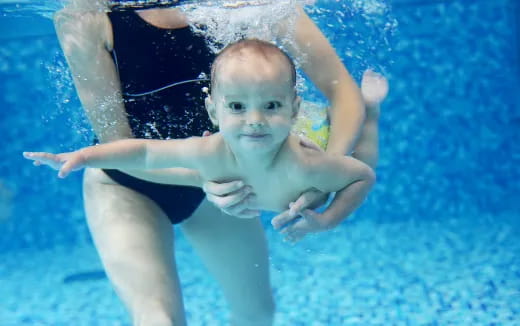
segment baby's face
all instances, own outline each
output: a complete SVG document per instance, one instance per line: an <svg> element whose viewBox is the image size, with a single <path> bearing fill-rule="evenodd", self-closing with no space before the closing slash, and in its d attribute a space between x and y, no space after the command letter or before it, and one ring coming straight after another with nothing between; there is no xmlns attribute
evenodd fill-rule
<svg viewBox="0 0 520 326"><path fill-rule="evenodd" d="M299 99L296 95L293 85L291 71L285 58L277 57L267 62L265 58L258 56L243 58L229 58L222 62L218 70L216 78L216 86L212 93L212 100L215 112L214 116L218 122L220 131L226 141L235 151L256 152L265 152L277 149L285 140L289 134L299 106Z"/></svg>

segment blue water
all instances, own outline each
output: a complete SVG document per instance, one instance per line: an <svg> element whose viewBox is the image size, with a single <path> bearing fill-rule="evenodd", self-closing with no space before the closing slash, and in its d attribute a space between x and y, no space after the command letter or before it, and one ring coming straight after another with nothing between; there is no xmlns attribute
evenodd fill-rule
<svg viewBox="0 0 520 326"><path fill-rule="evenodd" d="M520 28L519 3L515 0L391 1L392 8L377 15L361 11L344 11L357 1L319 1L309 12L323 30L353 75L358 79L365 68L374 67L390 79L391 92L381 111L381 159L377 171L378 183L361 209L349 220L332 232L311 237L294 246L286 244L265 222L271 253L273 290L277 300L277 325L520 325L520 155L520 82ZM81 198L81 176L77 174L59 181L52 170L34 168L20 156L23 150L69 150L90 143L91 135L76 97L49 20L38 16L1 14L0 23L0 149L0 325L129 325L129 319L103 273L86 227ZM178 231L176 252L190 325L225 325L228 309L216 284ZM317 97L310 85L305 97Z"/></svg>

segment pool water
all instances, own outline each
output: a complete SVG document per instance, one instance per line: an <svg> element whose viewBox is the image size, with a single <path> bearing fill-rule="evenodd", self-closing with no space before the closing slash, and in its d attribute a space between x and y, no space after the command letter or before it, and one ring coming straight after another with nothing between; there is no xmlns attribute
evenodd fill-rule
<svg viewBox="0 0 520 326"><path fill-rule="evenodd" d="M357 80L368 66L385 74L390 82L390 96L381 108L381 159L377 169L378 183L356 215L331 232L310 237L295 245L288 244L269 226L269 215L263 217L269 243L273 289L277 304L276 325L520 325L520 181L520 113L519 102L520 50L519 5L516 0L390 1L319 1L305 8L322 29ZM0 325L131 325L128 316L103 273L86 226L82 206L80 173L60 181L50 169L34 168L20 156L23 150L65 151L89 144L92 136L76 96L49 19L35 13L18 14L0 0L0 42L0 156ZM229 311L218 287L182 235L176 231L176 252L189 325L225 325ZM303 95L310 100L321 100L310 84Z"/></svg>

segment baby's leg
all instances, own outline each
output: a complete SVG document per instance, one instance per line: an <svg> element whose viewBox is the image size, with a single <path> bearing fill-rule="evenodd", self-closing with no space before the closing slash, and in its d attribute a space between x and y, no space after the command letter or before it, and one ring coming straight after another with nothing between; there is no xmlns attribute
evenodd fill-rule
<svg viewBox="0 0 520 326"><path fill-rule="evenodd" d="M90 230L107 274L115 289L131 315L133 326L160 326L186 325L182 297L173 253L173 227L160 208L148 198L113 182L99 169L87 169L85 173L84 186L85 209Z"/></svg>
<svg viewBox="0 0 520 326"><path fill-rule="evenodd" d="M274 302L271 290L269 276L269 265L267 244L261 223L257 218L247 219L242 219L226 215L218 209L206 199L192 216L181 224L182 229L208 269L220 284L231 309L231 326L267 326L272 325L274 316Z"/></svg>
<svg viewBox="0 0 520 326"><path fill-rule="evenodd" d="M373 168L377 165L379 155L378 146L378 122L380 111L380 103L385 99L388 92L388 83L386 78L379 74L369 70L364 73L361 85L361 90L366 109L366 118L352 156L355 158L360 160Z"/></svg>

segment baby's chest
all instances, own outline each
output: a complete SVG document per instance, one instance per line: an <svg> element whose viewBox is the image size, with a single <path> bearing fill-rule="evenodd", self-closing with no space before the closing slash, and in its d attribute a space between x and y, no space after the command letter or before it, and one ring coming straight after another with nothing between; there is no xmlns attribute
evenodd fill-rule
<svg viewBox="0 0 520 326"><path fill-rule="evenodd" d="M262 178L249 178L245 180L247 184L251 186L256 196L256 201L255 205L258 209L274 211L282 211L287 209L290 202L295 201L302 192L305 191L303 183L294 176L295 175L285 174L272 174L268 176L267 175Z"/></svg>
<svg viewBox="0 0 520 326"><path fill-rule="evenodd" d="M224 160L214 164L210 164L211 168L204 171L203 176L204 179L223 183L228 181L237 180L241 180L247 185L253 188L254 195L254 201L250 203L250 209L256 209L274 211L282 211L288 209L289 203L296 200L300 194L312 187L308 182L307 178L303 175L295 160L283 160L269 169L261 171L255 170L251 167L243 168Z"/></svg>

